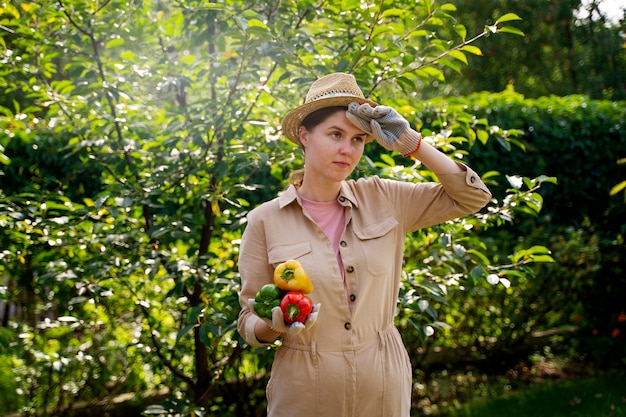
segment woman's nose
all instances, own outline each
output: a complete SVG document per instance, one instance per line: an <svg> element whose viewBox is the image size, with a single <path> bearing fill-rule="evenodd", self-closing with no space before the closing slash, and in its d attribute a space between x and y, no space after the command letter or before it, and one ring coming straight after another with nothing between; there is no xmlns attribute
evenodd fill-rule
<svg viewBox="0 0 626 417"><path fill-rule="evenodd" d="M352 153L354 149L353 150L352 142L349 138L345 138L347 139L342 140L340 150L342 154L347 154Z"/></svg>

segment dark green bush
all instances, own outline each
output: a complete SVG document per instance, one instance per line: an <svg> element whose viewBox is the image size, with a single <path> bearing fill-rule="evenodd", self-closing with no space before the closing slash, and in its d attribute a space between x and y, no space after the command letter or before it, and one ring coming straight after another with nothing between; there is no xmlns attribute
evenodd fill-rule
<svg viewBox="0 0 626 417"><path fill-rule="evenodd" d="M592 222L605 221L605 216L624 213L623 200L609 197L611 187L626 177L626 166L617 164L617 160L626 156L626 102L616 102L592 100L584 96L550 97L527 99L511 90L500 93L479 93L468 96L434 100L425 105L423 111L416 116L426 128L439 124L441 120L436 110L448 106L448 112L466 112L479 118L486 117L490 124L500 126L505 129L519 129L523 131L523 141L526 146L526 153L512 152L492 141L485 145L479 141L472 150L470 164L482 173L492 170L532 177L543 175L558 177L558 185L541 187L545 198L543 212L555 224L580 224L587 216ZM497 197L507 184L494 187Z"/></svg>
<svg viewBox="0 0 626 417"><path fill-rule="evenodd" d="M482 174L492 171L527 177L546 175L556 177L558 184L546 184L539 191L543 197L544 205L539 217L521 216L504 227L483 232L485 242L497 242L500 247L492 247L495 252L538 244L550 247L556 263L534 264L531 274L516 282L506 293L490 292L474 293L469 301L459 303L454 314L465 318L457 331L465 335L474 334L474 341L495 334L520 336L512 329L522 329L527 336L533 331L557 326L576 325L580 329L574 342L575 352L608 366L624 360L624 343L626 331L626 308L623 302L626 291L626 251L624 243L626 228L626 205L622 196L610 196L610 188L626 178L626 166L616 162L626 156L626 102L596 101L583 96L526 98L512 91L499 93L479 93L468 96L434 100L424 104L413 122L424 131L436 131L447 125L452 132L473 130L476 142L466 145L472 148L467 162ZM514 140L482 141L485 136L483 118L492 126L490 133L508 138L508 131L494 131L493 125L523 132L516 138L525 148L525 152L509 151ZM502 199L511 184L500 176L493 176L490 185L496 199ZM515 343L509 339L497 341L504 349ZM484 306L498 306L487 312Z"/></svg>

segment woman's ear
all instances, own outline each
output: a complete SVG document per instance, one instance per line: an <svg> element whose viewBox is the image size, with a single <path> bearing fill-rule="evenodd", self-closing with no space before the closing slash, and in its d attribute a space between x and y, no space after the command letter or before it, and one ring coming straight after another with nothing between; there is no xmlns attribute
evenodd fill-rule
<svg viewBox="0 0 626 417"><path fill-rule="evenodd" d="M305 126L301 125L300 125L298 129L298 135L300 142L303 146L304 147L309 144L308 143L308 132Z"/></svg>

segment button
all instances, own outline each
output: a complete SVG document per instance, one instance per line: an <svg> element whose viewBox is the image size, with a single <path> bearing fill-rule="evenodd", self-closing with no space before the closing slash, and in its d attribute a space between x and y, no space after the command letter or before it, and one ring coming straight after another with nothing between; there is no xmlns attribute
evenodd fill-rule
<svg viewBox="0 0 626 417"><path fill-rule="evenodd" d="M347 272L350 273L354 272L354 267L352 266L348 266L346 269Z"/></svg>
<svg viewBox="0 0 626 417"><path fill-rule="evenodd" d="M344 325L345 329L347 330L351 330L352 328L352 326L350 322L346 322Z"/></svg>
<svg viewBox="0 0 626 417"><path fill-rule="evenodd" d="M470 182L473 183L475 183L476 180L475 176L471 176L470 178Z"/></svg>
<svg viewBox="0 0 626 417"><path fill-rule="evenodd" d="M340 196L339 198L339 202L343 202L342 203L346 201L346 198L344 196Z"/></svg>
<svg viewBox="0 0 626 417"><path fill-rule="evenodd" d="M347 246L347 242L343 240L340 242L340 246L345 247Z"/></svg>
<svg viewBox="0 0 626 417"><path fill-rule="evenodd" d="M350 297L349 296L351 302L354 302L356 300L356 296L355 294L351 294Z"/></svg>

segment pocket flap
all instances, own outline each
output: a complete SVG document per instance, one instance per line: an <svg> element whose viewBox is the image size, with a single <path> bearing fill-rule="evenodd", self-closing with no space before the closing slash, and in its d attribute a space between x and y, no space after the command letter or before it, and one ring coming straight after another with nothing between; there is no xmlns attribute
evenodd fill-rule
<svg viewBox="0 0 626 417"><path fill-rule="evenodd" d="M312 250L310 241L300 241L287 244L276 245L268 249L268 259L271 264L281 263L293 259L297 259L311 252Z"/></svg>
<svg viewBox="0 0 626 417"><path fill-rule="evenodd" d="M392 230L398 225L398 222L393 216L389 216L369 225L363 228L354 228L354 232L357 237L362 240L375 239L384 236Z"/></svg>

